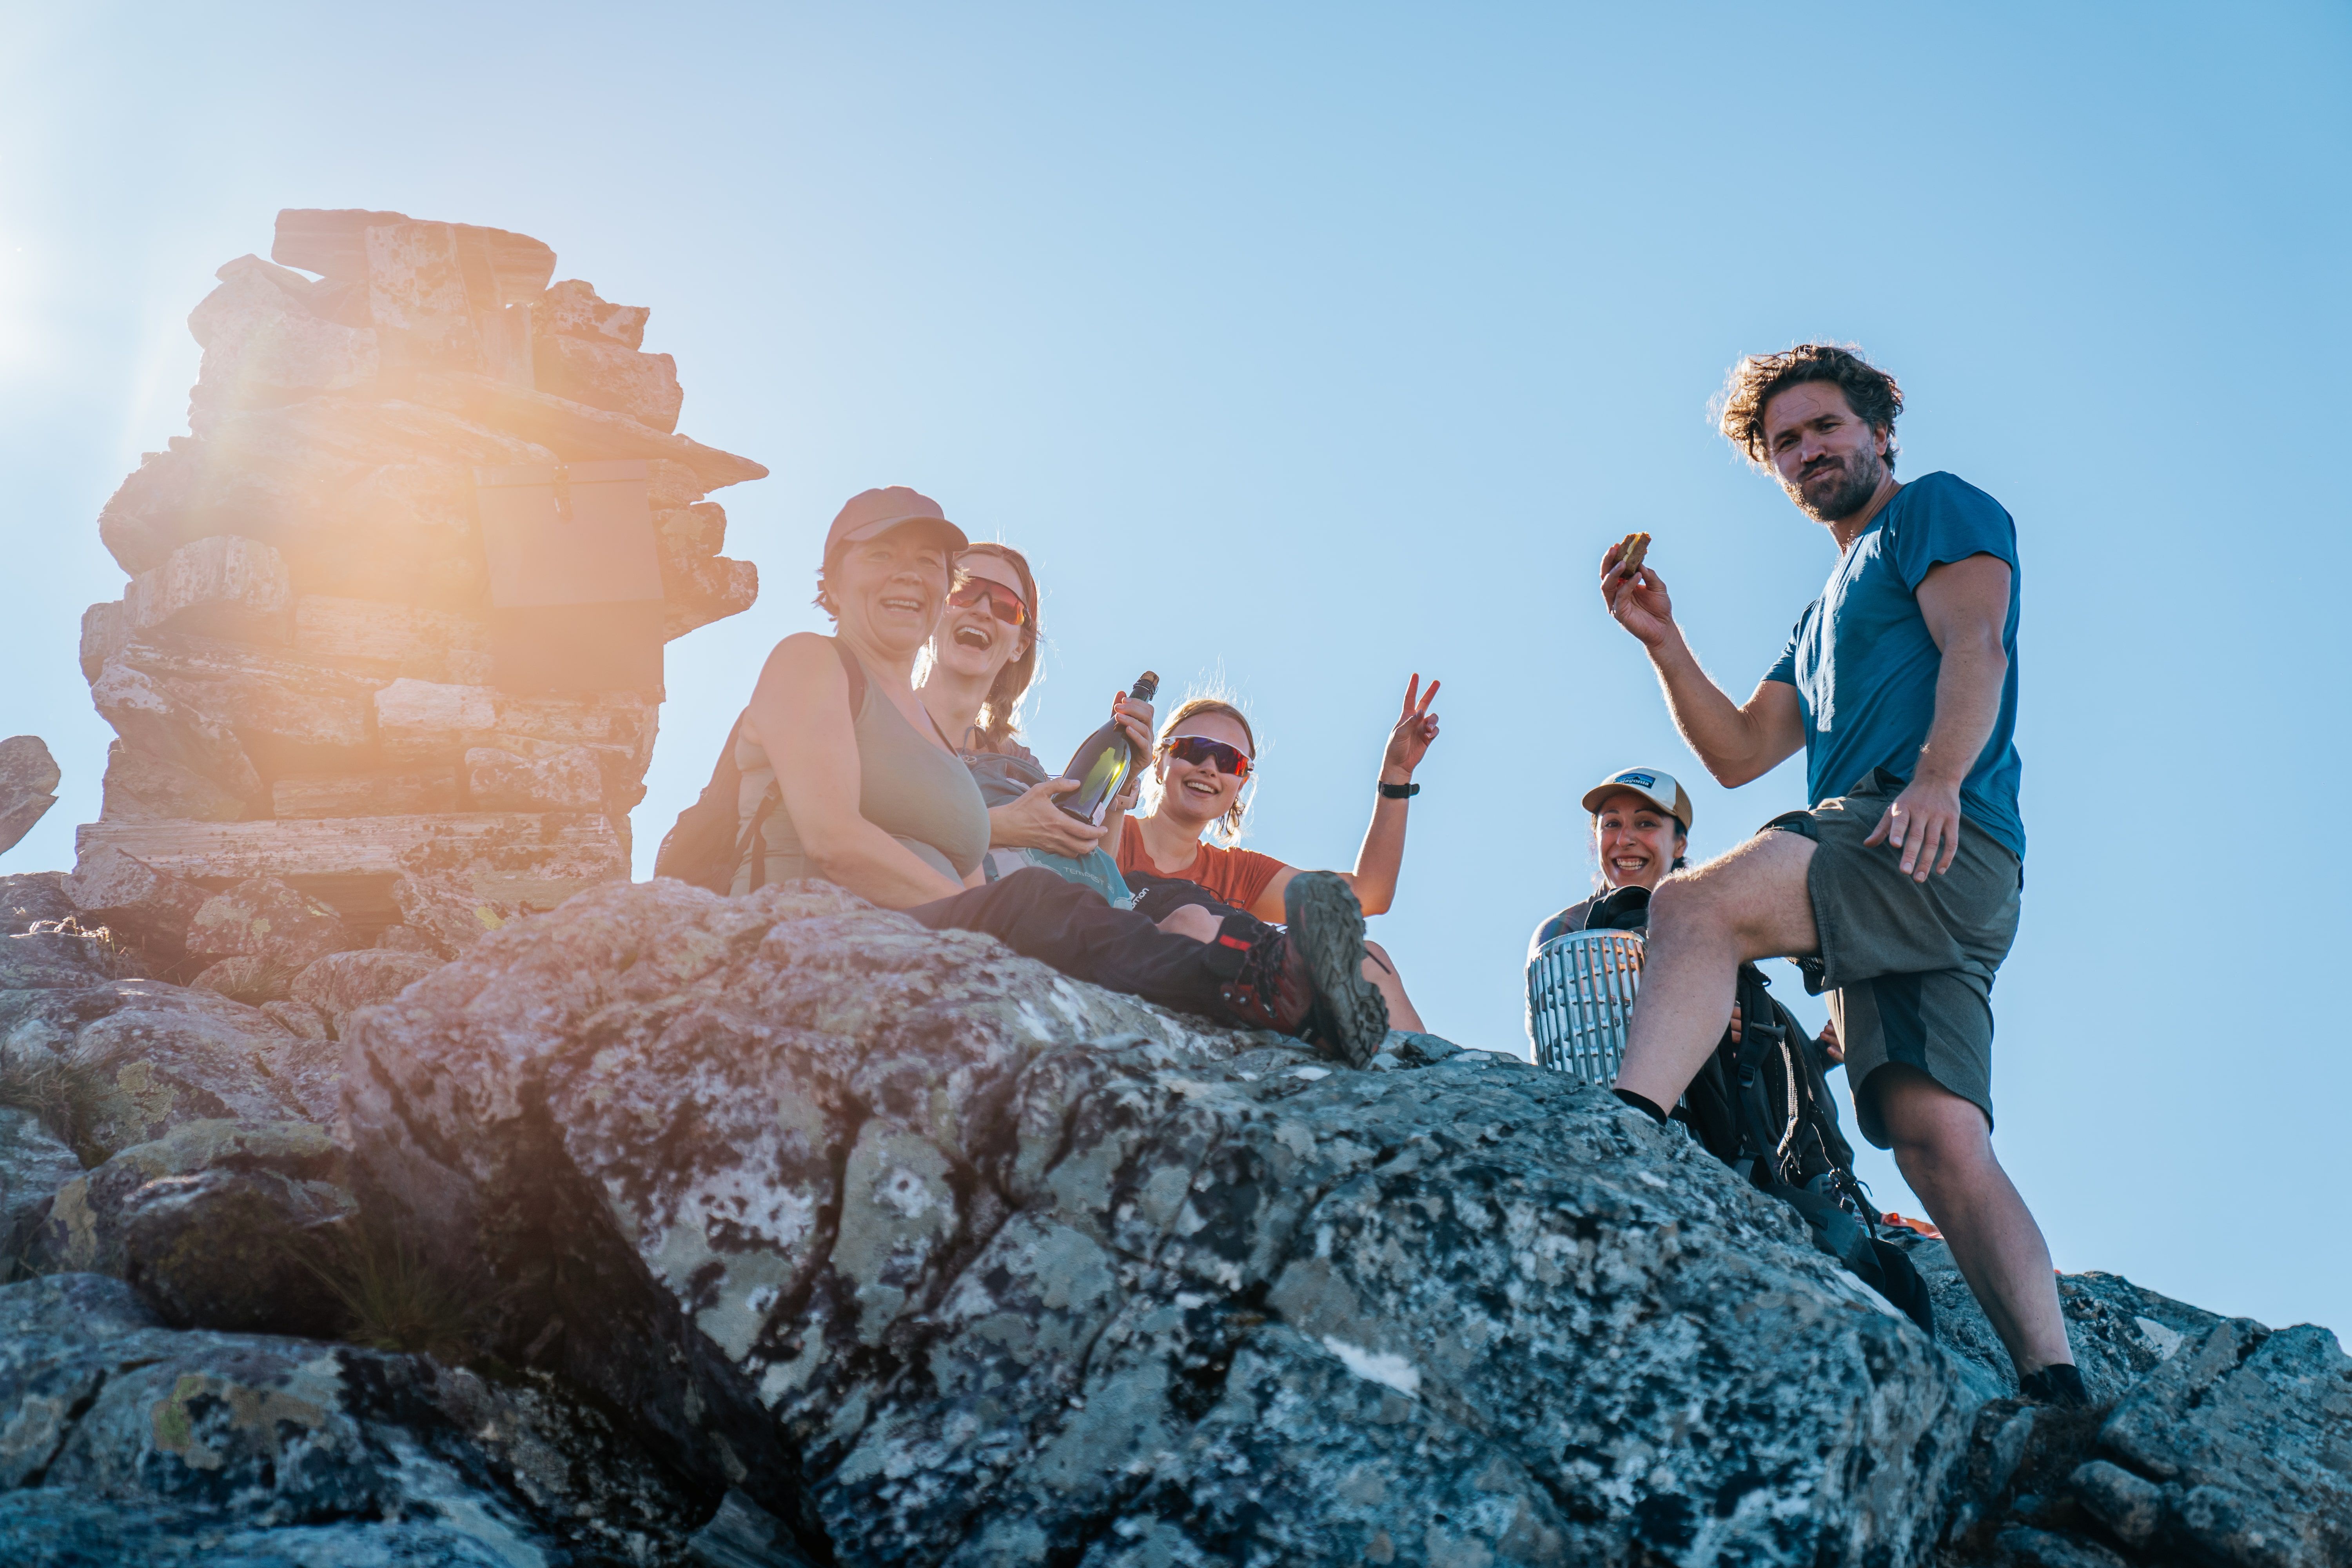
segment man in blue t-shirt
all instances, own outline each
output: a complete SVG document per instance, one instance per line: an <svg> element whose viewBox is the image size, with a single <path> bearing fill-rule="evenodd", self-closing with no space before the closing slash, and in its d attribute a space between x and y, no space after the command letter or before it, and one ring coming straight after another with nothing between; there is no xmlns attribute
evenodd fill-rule
<svg viewBox="0 0 2352 1568"><path fill-rule="evenodd" d="M1805 749L1811 810L1789 814L1733 852L1660 886L1653 899L1645 971L1616 1089L1621 1099L1663 1121L1725 1033L1738 963L1774 955L1803 959L1810 988L1828 991L1864 1134L1893 1152L2009 1350L2029 1398L2083 1403L2043 1237L1991 1151L1990 989L2017 930L2025 837L2017 803L2020 765L2014 744L2020 579L2013 521L1994 500L1947 472L1899 484L1893 428L1903 402L1895 380L1845 348L1811 344L1740 362L1725 395L1720 427L1835 540L1841 556L1822 595L1805 608L1777 663L1744 705L1736 704L1702 669L1676 626L1664 581L1614 547L1603 557L1601 589L1611 613L1649 652L1682 734L1718 783L1736 788Z"/></svg>

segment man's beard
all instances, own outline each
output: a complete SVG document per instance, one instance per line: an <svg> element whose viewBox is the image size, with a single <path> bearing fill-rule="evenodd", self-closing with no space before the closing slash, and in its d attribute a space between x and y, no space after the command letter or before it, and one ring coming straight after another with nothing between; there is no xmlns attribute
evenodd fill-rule
<svg viewBox="0 0 2352 1568"><path fill-rule="evenodd" d="M1810 479L1817 482L1836 474L1841 480L1819 494L1818 500L1809 498L1806 489L1807 475L1784 487L1792 500L1803 510L1823 523L1835 523L1854 515L1868 504L1885 476L1884 463L1874 452L1864 451L1850 463L1843 459L1818 458L1810 466Z"/></svg>

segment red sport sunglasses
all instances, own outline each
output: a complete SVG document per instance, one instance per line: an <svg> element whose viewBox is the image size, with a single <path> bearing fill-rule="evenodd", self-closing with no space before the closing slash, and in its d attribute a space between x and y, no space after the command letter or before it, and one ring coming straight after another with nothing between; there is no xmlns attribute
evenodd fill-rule
<svg viewBox="0 0 2352 1568"><path fill-rule="evenodd" d="M1015 593L987 579L974 578L949 595L947 604L955 608L975 608L985 603L994 618L1014 627L1025 626L1029 618L1028 607Z"/></svg>
<svg viewBox="0 0 2352 1568"><path fill-rule="evenodd" d="M1171 738L1162 742L1160 749L1164 754L1195 765L1212 764L1238 782L1246 781L1252 770L1252 759L1232 744L1197 735L1185 735Z"/></svg>

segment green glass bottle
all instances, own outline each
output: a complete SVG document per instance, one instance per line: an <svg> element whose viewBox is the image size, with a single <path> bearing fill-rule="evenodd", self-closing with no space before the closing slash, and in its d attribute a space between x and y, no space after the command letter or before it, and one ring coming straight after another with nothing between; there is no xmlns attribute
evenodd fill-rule
<svg viewBox="0 0 2352 1568"><path fill-rule="evenodd" d="M1110 802L1119 794L1134 769L1144 758L1114 720L1108 721L1082 742L1061 776L1081 780L1080 788L1058 798L1055 805L1066 814L1093 826L1101 826ZM1129 694L1134 700L1149 702L1156 693L1159 677L1147 669L1135 683Z"/></svg>

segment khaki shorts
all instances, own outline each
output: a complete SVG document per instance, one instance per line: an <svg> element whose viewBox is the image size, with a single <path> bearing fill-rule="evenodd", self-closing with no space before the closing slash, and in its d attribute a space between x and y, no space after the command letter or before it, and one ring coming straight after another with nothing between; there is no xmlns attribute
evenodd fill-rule
<svg viewBox="0 0 2352 1568"><path fill-rule="evenodd" d="M1899 848L1864 844L1905 782L1876 769L1846 795L1774 819L1765 829L1798 832L1816 844L1807 884L1820 940L1819 954L1801 962L1811 992L1829 991L1860 1127L1873 1145L1891 1146L1869 1082L1875 1071L1891 1063L1907 1064L1978 1106L1991 1122L1990 1061L1994 1028L1989 997L1997 971L2014 940L2021 910L2021 861L1970 819L1963 818L1959 850L1949 870L1917 883L1901 871Z"/></svg>

